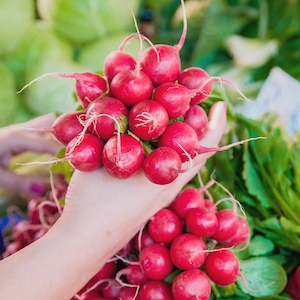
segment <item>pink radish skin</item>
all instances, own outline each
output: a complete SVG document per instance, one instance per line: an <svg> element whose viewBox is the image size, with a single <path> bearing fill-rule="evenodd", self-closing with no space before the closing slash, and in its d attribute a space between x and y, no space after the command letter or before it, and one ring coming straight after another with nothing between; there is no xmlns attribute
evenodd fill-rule
<svg viewBox="0 0 300 300"><path fill-rule="evenodd" d="M194 299L201 300L208 300L211 294L211 287L210 282L206 274L202 271L198 269L193 269L184 271L178 275L174 280L172 286L172 293L175 300L190 300Z"/></svg>
<svg viewBox="0 0 300 300"><path fill-rule="evenodd" d="M180 156L177 151L169 147L161 147L154 149L151 153L147 155L143 163L142 167L145 175L150 181L154 183L164 185L173 182L178 176L181 169L182 163Z"/></svg>
<svg viewBox="0 0 300 300"><path fill-rule="evenodd" d="M129 284L134 285L140 285L147 281L149 279L148 278L144 273L140 266L132 264L132 265L129 264L128 266L119 270L116 275L116 279L120 281L119 279L123 276L125 276Z"/></svg>
<svg viewBox="0 0 300 300"><path fill-rule="evenodd" d="M202 266L206 258L206 252L207 248L205 242L199 237L193 234L189 233L184 233L175 238L170 247L170 256L173 263L178 269L183 270L194 269L198 268Z"/></svg>
<svg viewBox="0 0 300 300"><path fill-rule="evenodd" d="M182 162L188 161L191 158L195 157L196 153L196 150L198 146L198 137L196 132L191 126L184 122L176 121L177 122L170 123L164 132L160 137L158 143L158 147L170 147L177 151L181 158Z"/></svg>
<svg viewBox="0 0 300 300"><path fill-rule="evenodd" d="M162 280L157 281L155 280L150 280L146 282L140 287L139 294L140 300L173 300L172 291L171 286L166 282Z"/></svg>
<svg viewBox="0 0 300 300"><path fill-rule="evenodd" d="M78 138L76 137L71 140L68 144L66 148L66 157L71 165L76 169L80 171L86 172L94 170L100 168L102 165L102 155L104 146L104 142L100 139L92 134L87 133L83 136L82 140L78 143Z"/></svg>
<svg viewBox="0 0 300 300"><path fill-rule="evenodd" d="M107 279L105 285L101 290L101 293L104 298L107 299L115 300L119 300L119 296L121 291L121 285L114 279Z"/></svg>
<svg viewBox="0 0 300 300"><path fill-rule="evenodd" d="M180 74L181 68L181 61L179 53L182 48L184 44L187 32L187 24L186 13L184 4L184 0L181 0L183 11L183 19L184 21L182 34L178 44L174 46L166 45L162 44L158 44L145 50L141 58L141 65L142 69L150 78L154 86L158 86L164 83L169 82L175 82Z"/></svg>
<svg viewBox="0 0 300 300"><path fill-rule="evenodd" d="M172 262L170 256L169 249L163 245L158 243L154 243L142 249L139 254L139 261L142 269L147 277L152 280L162 280L172 273L173 266Z"/></svg>
<svg viewBox="0 0 300 300"><path fill-rule="evenodd" d="M126 106L122 102L115 98L110 96L106 96L95 100L87 107L86 114L86 121L92 120L89 130L100 138L105 141L109 140L114 134L118 132L118 128L116 125L116 120L119 124L120 128L120 133L125 133L127 129L128 125L128 110Z"/></svg>
<svg viewBox="0 0 300 300"><path fill-rule="evenodd" d="M128 53L125 52L120 50L117 50L112 52L105 58L104 63L104 73L110 83L112 80L117 74L125 71L134 70L136 65L136 61L134 57Z"/></svg>
<svg viewBox="0 0 300 300"><path fill-rule="evenodd" d="M137 251L139 252L145 247L149 245L154 243L154 241L151 236L150 237L149 231L147 227L144 227L139 233L135 235L134 240Z"/></svg>
<svg viewBox="0 0 300 300"><path fill-rule="evenodd" d="M142 167L145 155L143 147L141 143L137 140L131 136L126 134L120 134L111 138L105 143L102 157L103 165L109 174L114 177L121 179L127 178L139 171Z"/></svg>
<svg viewBox="0 0 300 300"><path fill-rule="evenodd" d="M222 209L216 213L216 215L218 222L218 228L216 232L210 238L214 239L219 242L224 242L232 238L236 233L238 229L238 217L236 213L232 210L228 209Z"/></svg>
<svg viewBox="0 0 300 300"><path fill-rule="evenodd" d="M181 72L178 78L178 83L179 83L185 86L195 93L194 94L191 98L190 104L195 105L200 103L206 100L211 93L212 91L213 86L213 82L211 81L206 82L210 77L210 76L204 69L196 67L191 67L187 68Z"/></svg>
<svg viewBox="0 0 300 300"><path fill-rule="evenodd" d="M240 268L239 261L235 254L231 250L225 249L219 249L219 251L209 253L205 261L204 265L205 271L207 275L212 281L218 285L223 286L227 286L234 283L240 275Z"/></svg>
<svg viewBox="0 0 300 300"><path fill-rule="evenodd" d="M121 300L140 300L140 298L137 294L137 287L123 286L122 286L119 297L118 299Z"/></svg>
<svg viewBox="0 0 300 300"><path fill-rule="evenodd" d="M186 87L180 84L172 82L168 82L162 84L158 86L154 92L153 99L163 105L166 110L167 110L169 118L177 118L183 115L188 109L191 98L191 91Z"/></svg>
<svg viewBox="0 0 300 300"><path fill-rule="evenodd" d="M198 139L201 139L206 133L208 129L208 117L205 111L201 106L197 105L191 105L185 113L184 116L184 122L190 125L196 132L198 136Z"/></svg>
<svg viewBox="0 0 300 300"><path fill-rule="evenodd" d="M86 109L90 102L103 95L108 92L107 87L107 83L105 78L95 73L91 72L77 73L78 72L72 73L64 73L53 72L49 73L46 73L36 78L24 86L19 92L20 94L24 89L28 87L33 83L40 80L45 77L50 76L56 76L64 78L72 78L76 80L75 85L75 92L78 99L83 108Z"/></svg>
<svg viewBox="0 0 300 300"><path fill-rule="evenodd" d="M179 217L173 212L167 208L163 208L157 212L154 216L150 218L148 225L149 234L153 239L156 242L165 244L169 244L173 242L173 240L183 232L183 224Z"/></svg>
<svg viewBox="0 0 300 300"><path fill-rule="evenodd" d="M214 212L211 211L205 208L195 208L188 213L186 217L186 226L189 231L195 235L201 237L209 237L211 236L217 231L218 227L218 220Z"/></svg>
<svg viewBox="0 0 300 300"><path fill-rule="evenodd" d="M185 220L187 216L190 211L196 208L202 208L204 205L204 198L202 194L197 188L191 187L187 187L180 192L175 199L172 204L172 208L176 214L178 216L183 220Z"/></svg>
<svg viewBox="0 0 300 300"><path fill-rule="evenodd" d="M247 221L244 217L237 215L238 223L237 230L235 234L229 239L224 242L222 242L222 245L224 245L228 247L236 247L241 245L245 243L250 241L250 229L249 225Z"/></svg>
<svg viewBox="0 0 300 300"><path fill-rule="evenodd" d="M151 81L148 75L142 71L138 70L133 70L123 71L117 74L112 80L110 84L110 90L113 96L123 102L126 106L131 107L135 104L143 100L151 99L152 94L153 86Z"/></svg>
<svg viewBox="0 0 300 300"><path fill-rule="evenodd" d="M81 121L85 118L85 112L83 111L70 111L72 112L67 112L57 117L52 126L51 131L57 140L66 146L73 138L77 136L83 131L84 127Z"/></svg>
<svg viewBox="0 0 300 300"><path fill-rule="evenodd" d="M136 104L130 109L128 118L129 128L136 136L143 140L150 140L158 138L165 130L167 128L169 120L168 118L168 114L164 107L159 103L155 101L151 100L144 100Z"/></svg>

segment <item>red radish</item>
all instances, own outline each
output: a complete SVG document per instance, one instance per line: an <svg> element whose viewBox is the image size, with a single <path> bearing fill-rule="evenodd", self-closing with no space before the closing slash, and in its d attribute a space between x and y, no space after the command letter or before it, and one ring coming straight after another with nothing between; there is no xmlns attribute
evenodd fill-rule
<svg viewBox="0 0 300 300"><path fill-rule="evenodd" d="M139 253L144 247L145 247L149 245L154 243L154 241L151 237L149 233L149 232L148 228L145 227L141 229L138 234L135 235L134 239L136 247Z"/></svg>
<svg viewBox="0 0 300 300"><path fill-rule="evenodd" d="M90 291L90 292L85 294L84 296L85 297L81 299L85 300L106 300L105 298L101 297L101 295L96 291Z"/></svg>
<svg viewBox="0 0 300 300"><path fill-rule="evenodd" d="M140 287L139 294L140 300L173 300L171 286L166 282L162 280L150 280L146 282Z"/></svg>
<svg viewBox="0 0 300 300"><path fill-rule="evenodd" d="M236 233L238 229L239 224L238 220L238 216L235 211L228 209L222 209L216 213L216 215L218 222L218 226L217 231L210 238L214 239L219 242L224 242L232 238Z"/></svg>
<svg viewBox="0 0 300 300"><path fill-rule="evenodd" d="M114 136L107 141L104 146L102 159L103 161L103 165L109 174L117 178L124 179L129 177L134 174L142 168L143 163L145 154L142 144L137 140L131 136L126 134L119 134L121 135Z"/></svg>
<svg viewBox="0 0 300 300"><path fill-rule="evenodd" d="M117 300L119 300L119 296L121 291L121 285L114 279L107 279L105 285L101 290L101 292L102 296L106 299Z"/></svg>
<svg viewBox="0 0 300 300"><path fill-rule="evenodd" d="M23 248L28 244L19 240L15 240L17 241L10 242L5 248L4 252L2 253L2 257L5 258L15 253Z"/></svg>
<svg viewBox="0 0 300 300"><path fill-rule="evenodd" d="M175 238L170 247L170 256L173 263L178 269L183 270L193 269L198 268L202 266L206 258L206 250L207 250L205 242L199 237L193 234L189 233L184 233Z"/></svg>
<svg viewBox="0 0 300 300"><path fill-rule="evenodd" d="M137 294L137 287L123 286L121 289L119 296L119 300L140 300L139 296Z"/></svg>
<svg viewBox="0 0 300 300"><path fill-rule="evenodd" d="M204 69L197 67L191 67L184 69L180 74L178 78L178 82L183 85L190 89L190 90L194 92L194 96L192 96L190 103L192 105L198 104L202 102L207 99L210 94L211 94L213 86L213 82L207 80L211 77L210 76Z"/></svg>
<svg viewBox="0 0 300 300"><path fill-rule="evenodd" d="M110 88L112 95L122 101L126 106L131 107L135 104L143 100L151 99L153 86L151 81L147 74L142 71L138 69L133 70L123 71L117 74L112 80L110 84Z"/></svg>
<svg viewBox="0 0 300 300"><path fill-rule="evenodd" d="M188 187L184 189L177 195L177 196L173 202L172 207L174 211L181 219L185 220L189 211L190 211L196 208L202 208L204 205L204 199L203 195L200 190L194 187Z"/></svg>
<svg viewBox="0 0 300 300"><path fill-rule="evenodd" d="M166 82L175 82L180 74L181 68L181 61L179 53L182 48L184 44L187 32L187 26L186 13L184 4L184 0L181 0L183 11L183 17L184 22L182 34L179 42L177 45L173 46L163 44L159 44L149 48L145 50L141 58L141 63L142 69L150 78L154 85L154 86L158 86Z"/></svg>
<svg viewBox="0 0 300 300"><path fill-rule="evenodd" d="M173 212L167 208L163 208L157 212L154 216L150 218L148 225L149 234L153 239L156 242L160 243L169 244L178 236L183 232L183 224L179 217Z"/></svg>
<svg viewBox="0 0 300 300"><path fill-rule="evenodd" d="M128 110L126 106L119 100L113 97L107 96L103 96L105 97L94 100L87 108L86 113L86 120L91 123L89 127L90 131L97 136L103 140L106 141L111 138L114 134L118 132L118 128L120 128L120 133L125 133L127 129L128 123ZM117 127L116 121L119 125Z"/></svg>
<svg viewBox="0 0 300 300"><path fill-rule="evenodd" d="M205 111L201 106L197 105L191 105L185 113L184 116L184 122L190 125L196 132L198 136L198 139L200 139L204 136L207 131L208 127L208 117Z"/></svg>
<svg viewBox="0 0 300 300"><path fill-rule="evenodd" d="M128 118L129 128L136 136L143 140L150 140L158 138L165 130L167 128L169 119L168 118L168 114L164 107L159 103L155 101L151 100L143 100L134 105L130 110Z"/></svg>
<svg viewBox="0 0 300 300"><path fill-rule="evenodd" d="M72 112L67 112L57 117L57 118L54 122L51 128L51 131L58 141L62 143L63 145L67 145L72 139L80 134L84 128L83 124L82 124L81 120L85 118L85 112L83 111L70 111Z"/></svg>
<svg viewBox="0 0 300 300"><path fill-rule="evenodd" d="M73 138L69 143L66 148L66 157L74 168L81 171L91 171L100 168L102 165L102 154L104 146L104 142L100 139L92 134L86 133L79 142L77 137Z"/></svg>
<svg viewBox="0 0 300 300"><path fill-rule="evenodd" d="M136 61L134 57L130 54L123 51L117 50L112 52L105 58L104 63L104 73L110 83L112 80L118 73L135 69Z"/></svg>
<svg viewBox="0 0 300 300"><path fill-rule="evenodd" d="M229 247L236 247L241 245L245 243L250 241L250 230L249 225L247 221L244 217L237 215L238 223L238 227L236 233L230 238L224 242L222 242L222 245L225 245Z"/></svg>
<svg viewBox="0 0 300 300"><path fill-rule="evenodd" d="M130 36L125 38L120 45L118 50L112 52L107 55L104 61L104 68L103 66L104 73L107 78L109 82L111 82L115 75L121 72L125 71L134 70L136 65L136 61L134 57L130 54L123 51L123 49L129 38L131 38L133 35Z"/></svg>
<svg viewBox="0 0 300 300"><path fill-rule="evenodd" d="M188 212L187 216L186 217L186 226L189 231L195 235L201 237L209 237L211 236L217 231L218 227L218 220L214 212L211 211L204 207L202 208L196 208Z"/></svg>
<svg viewBox="0 0 300 300"><path fill-rule="evenodd" d="M204 264L205 271L208 277L216 284L221 286L225 286L233 284L241 274L240 273L240 266L239 261L235 254L231 250L227 249L215 249L216 251L208 254Z"/></svg>
<svg viewBox="0 0 300 300"><path fill-rule="evenodd" d="M295 271L294 276L296 284L299 290L300 290L300 266L298 266Z"/></svg>
<svg viewBox="0 0 300 300"><path fill-rule="evenodd" d="M144 273L140 265L130 264L127 266L119 270L116 275L116 279L121 285L121 279L119 279L123 276L125 276L129 284L134 285L140 285L147 281L149 279L148 278Z"/></svg>
<svg viewBox="0 0 300 300"><path fill-rule="evenodd" d="M172 287L172 291L174 300L190 300L194 299L201 300L209 300L211 292L211 287L210 282L208 278L204 272L198 269L190 269L183 272L176 276L173 282Z"/></svg>
<svg viewBox="0 0 300 300"><path fill-rule="evenodd" d="M191 92L188 88L183 85L177 83L171 82L167 82L158 86L155 90L153 95L153 99L163 105L168 113L169 118L177 118L183 115L188 109L191 98Z"/></svg>
<svg viewBox="0 0 300 300"><path fill-rule="evenodd" d="M162 280L171 274L173 267L172 260L171 262L169 250L166 246L158 243L154 243L142 249L139 254L139 261L142 269L147 277L152 280Z"/></svg>
<svg viewBox="0 0 300 300"><path fill-rule="evenodd" d="M41 224L40 213L42 213L44 218L47 221L49 219L59 211L55 205L49 205L53 203L52 202L46 201L44 198L40 197L41 198L36 197L29 200L27 207L27 213L31 223L36 224ZM43 203L47 203L46 204L41 207L42 202Z"/></svg>
<svg viewBox="0 0 300 300"><path fill-rule="evenodd" d="M296 280L295 273L291 273L288 275L288 279L287 284L284 290L284 292L288 294L293 299L300 299L300 290L298 286L297 285Z"/></svg>
<svg viewBox="0 0 300 300"><path fill-rule="evenodd" d="M177 151L181 158L182 162L188 161L188 160L196 155L196 151L198 143L198 137L196 132L191 126L184 122L176 121L177 122L170 123L164 132L159 138L158 145L160 147L170 147Z"/></svg>
<svg viewBox="0 0 300 300"><path fill-rule="evenodd" d="M20 242L25 245L25 244L29 244L33 242L36 231L41 228L41 226L33 224L32 224L30 220L23 219L25 220L22 220L12 226L12 233L15 240Z"/></svg>
<svg viewBox="0 0 300 300"><path fill-rule="evenodd" d="M155 149L149 154L145 157L142 167L145 175L151 182L162 185L170 183L174 181L178 176L181 169L182 162L180 156L177 151L169 147L160 147Z"/></svg>
<svg viewBox="0 0 300 300"><path fill-rule="evenodd" d="M217 81L221 83L225 82L231 84L243 98L248 100L247 98L233 82L225 78L215 77L211 77L204 69L197 67L189 67L181 72L178 78L178 83L179 83L187 87L192 91L194 95L192 97L190 104L193 105L198 104L204 101L208 98L212 91L213 87L213 83Z"/></svg>
<svg viewBox="0 0 300 300"><path fill-rule="evenodd" d="M75 85L75 92L78 99L80 103L85 110L89 104L89 103L99 97L103 96L107 91L107 83L105 79L101 76L96 73L90 72L76 73L78 72L72 73L64 73L50 72L52 73L47 73L40 76L36 78L23 87L19 92L19 93L36 81L38 81L47 76L56 76L66 78L73 78L76 80Z"/></svg>

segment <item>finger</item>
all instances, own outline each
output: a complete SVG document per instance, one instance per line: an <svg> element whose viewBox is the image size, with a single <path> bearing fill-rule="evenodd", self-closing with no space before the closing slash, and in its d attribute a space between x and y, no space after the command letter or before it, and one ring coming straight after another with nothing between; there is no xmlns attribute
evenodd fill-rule
<svg viewBox="0 0 300 300"><path fill-rule="evenodd" d="M50 185L48 179L43 178L39 177L35 177L23 175L19 175L7 170L1 168L0 171L0 187L13 191L20 193L23 193L31 195L43 195L48 189Z"/></svg>
<svg viewBox="0 0 300 300"><path fill-rule="evenodd" d="M13 137L11 137L8 141L8 146L13 154L16 154L21 153L25 151L31 151L41 153L46 153L55 154L61 147L61 145L55 140L52 137L48 136L35 135L35 134L23 132L22 134L20 133L15 133Z"/></svg>
<svg viewBox="0 0 300 300"><path fill-rule="evenodd" d="M208 130L204 137L199 141L199 144L206 147L217 147L220 141L225 130L227 120L226 115L226 103L222 101L215 103L211 108L211 109L209 113L209 117Z"/></svg>

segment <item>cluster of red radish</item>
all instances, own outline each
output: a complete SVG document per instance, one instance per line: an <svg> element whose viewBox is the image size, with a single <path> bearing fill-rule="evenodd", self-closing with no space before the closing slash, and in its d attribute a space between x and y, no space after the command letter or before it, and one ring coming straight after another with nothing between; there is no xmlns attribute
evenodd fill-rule
<svg viewBox="0 0 300 300"><path fill-rule="evenodd" d="M92 72L61 74L63 73L51 73L45 74L29 83L26 87L45 76L52 75L67 78L75 78L75 90L80 106L79 110L65 113L58 117L52 128L44 130L51 131L54 135L66 148L66 158L75 169L82 171L90 171L104 166L108 173L115 177L125 179L142 169L149 180L157 184L167 184L171 182L185 169L182 164L193 159L197 154L228 149L232 145L216 148L207 148L199 146L199 141L207 131L208 121L206 111L199 105L211 94L214 80L227 80L208 76L210 75L200 67L190 67L182 70L179 52L184 43L187 29L187 22L185 17L183 33L178 44L174 46L161 44L153 45L142 52L143 39L149 40L141 34L132 34L123 41L118 50L111 53L105 59L103 68L104 76ZM141 47L137 61L132 55L123 50L126 43L133 37L140 37Z"/></svg>
<svg viewBox="0 0 300 300"><path fill-rule="evenodd" d="M193 187L187 187L179 193L170 206L162 209L155 214L132 240L94 276L78 294L74 296L73 300L119 299L126 300L154 300L161 299L168 300L209 299L211 295L211 282L220 286L227 286L235 283L239 275L246 285L239 268L239 261L232 249L242 249L247 246L250 238L249 226L245 218L237 213L237 202L230 193L228 198L222 199L214 203L210 197L206 198L204 194L210 195L207 190L216 181L212 180L205 186L199 188ZM228 200L232 201L233 209L217 209L220 203Z"/></svg>

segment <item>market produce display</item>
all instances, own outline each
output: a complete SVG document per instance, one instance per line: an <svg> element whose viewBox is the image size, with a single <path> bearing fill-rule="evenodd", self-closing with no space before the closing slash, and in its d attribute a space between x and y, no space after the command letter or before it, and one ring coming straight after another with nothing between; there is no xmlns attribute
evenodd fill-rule
<svg viewBox="0 0 300 300"><path fill-rule="evenodd" d="M121 249L71 300L106 299L207 299L297 299L299 258L294 254L299 252L299 212L297 202L300 198L299 181L299 138L296 134L292 139L286 136L284 125L278 125L278 117L270 114L259 120L253 121L235 112L223 86L213 82L228 83L233 87L234 92L246 98L231 80L218 76L210 76L207 71L199 67L183 64L180 53L186 40L187 28L184 5L181 6L184 26L181 38L175 46L164 44L152 44L141 34L128 35L119 39L119 46L103 57L102 72L87 71L80 65L73 65L67 70L54 70L39 77L31 76L29 85L23 81L21 94L33 89L47 78L60 78L60 82L72 99L52 127L43 129L53 133L64 147L53 161L61 163L52 166L52 190L43 198L29 199L27 215L23 221L18 221L6 235L7 248L3 254L4 258L39 238L52 226L62 213L65 193L73 170L89 171L103 166L113 176L123 179L142 169L150 181L159 184L167 184L176 178L198 153L218 152L196 178L189 183L169 206L155 214L127 245ZM213 103L220 100L226 102L228 109L229 129L222 141L226 146L210 149L195 146L207 130L207 113ZM56 32L78 45L86 42L59 30L66 27L54 25ZM125 45L129 40L138 42L135 47L136 57L125 51ZM57 17L54 0L53 7L45 18L54 23ZM90 150L91 156L86 157L86 149ZM146 41L148 49L142 50ZM160 68L165 64L169 70ZM259 137L268 138L253 141ZM14 224L13 214L10 221Z"/></svg>

